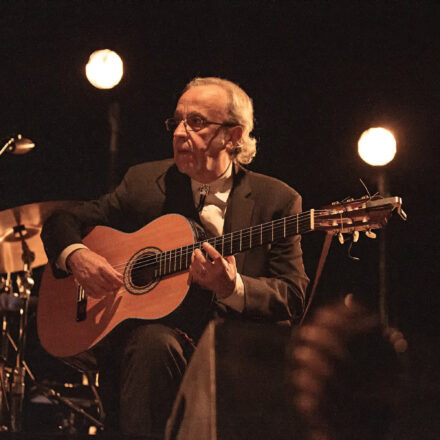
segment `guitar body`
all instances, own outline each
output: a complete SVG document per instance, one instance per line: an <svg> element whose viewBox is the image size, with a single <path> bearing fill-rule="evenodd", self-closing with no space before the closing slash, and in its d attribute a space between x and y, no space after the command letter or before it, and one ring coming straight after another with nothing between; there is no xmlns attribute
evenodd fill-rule
<svg viewBox="0 0 440 440"><path fill-rule="evenodd" d="M84 239L84 244L98 254L104 257L124 275L124 286L115 294L111 294L99 299L86 296L84 317L78 320L78 299L79 287L72 276L58 279L53 276L51 268L47 266L44 272L39 293L37 317L38 334L42 345L50 354L60 357L72 356L92 347L120 323L129 318L153 320L167 316L181 304L188 291L188 272L184 271L156 279L147 287L134 289L129 287L127 276L130 260L141 251L141 258L148 258L148 253L161 252L193 243L196 239L193 227L185 217L175 214L170 214L159 218L134 233L123 233L111 228L98 226Z"/></svg>

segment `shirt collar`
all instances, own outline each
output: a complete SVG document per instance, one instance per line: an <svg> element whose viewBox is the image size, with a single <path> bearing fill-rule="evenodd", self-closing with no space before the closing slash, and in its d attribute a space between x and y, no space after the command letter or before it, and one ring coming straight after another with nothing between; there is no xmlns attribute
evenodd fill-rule
<svg viewBox="0 0 440 440"><path fill-rule="evenodd" d="M209 186L209 194L229 192L232 187L232 183L233 179L232 176L233 166L231 161L224 173L215 180L208 184L204 184L197 181L191 178L191 185L193 193L198 195L199 191L199 188L205 185Z"/></svg>

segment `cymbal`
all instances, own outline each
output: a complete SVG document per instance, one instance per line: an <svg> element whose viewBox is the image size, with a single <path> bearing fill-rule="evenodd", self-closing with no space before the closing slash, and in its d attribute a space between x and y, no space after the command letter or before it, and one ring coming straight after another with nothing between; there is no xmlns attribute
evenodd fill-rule
<svg viewBox="0 0 440 440"><path fill-rule="evenodd" d="M50 201L25 205L0 212L0 273L10 273L22 271L24 266L22 258L22 237L30 250L35 254L35 258L32 263L32 267L37 267L46 264L48 260L40 236L42 227L46 219L55 211L61 209L68 209L80 203L76 201Z"/></svg>

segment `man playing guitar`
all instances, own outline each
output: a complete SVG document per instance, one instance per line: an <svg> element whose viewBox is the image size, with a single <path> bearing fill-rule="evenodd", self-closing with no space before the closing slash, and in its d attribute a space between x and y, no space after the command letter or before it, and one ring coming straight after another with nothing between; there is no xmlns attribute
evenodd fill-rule
<svg viewBox="0 0 440 440"><path fill-rule="evenodd" d="M173 159L137 165L131 168L115 191L97 200L83 203L71 210L55 213L44 225L42 236L55 278L63 278L71 274L82 292L79 304L88 297L89 304L102 304L124 290L133 304L146 298L154 298L155 292L162 287L164 303L169 292L184 288L184 298L176 311L158 309L157 320L141 319L143 310L156 310L154 306L136 305L136 313L129 312L131 319L124 320L90 347L98 362L100 373L100 386L107 415L106 425L129 435L144 435L161 438L179 385L196 343L208 321L216 317L288 324L297 322L303 311L305 292L308 282L304 269L299 235L286 236L253 249L235 256L223 251L226 245L222 234L250 227L248 242L256 238L251 227L301 213L301 197L292 188L276 179L246 170L242 165L250 163L256 152L255 141L250 134L253 128L253 102L242 89L232 82L217 78L196 78L187 85L177 104L174 116L166 121L167 129L173 133ZM201 223L208 237L219 237L222 241L207 242L184 258L183 250L166 253L163 261L155 260L153 280L143 280L144 274L136 275L121 263L114 264L81 241L94 226L102 225L130 234L166 214L177 214ZM138 243L142 255L135 262L152 260L159 245L144 249L150 243ZM178 265L188 268L183 274L184 282L175 287L171 273ZM164 223L159 233L165 238L173 236L173 224ZM124 251L122 244L98 240L109 249L113 243L122 255ZM124 303L112 302L112 313L117 314ZM242 236L237 247L231 247L231 251L242 250ZM44 320L55 319L56 312ZM196 306L204 301L207 306ZM78 322L84 317L76 315ZM153 236L159 235L155 228Z"/></svg>

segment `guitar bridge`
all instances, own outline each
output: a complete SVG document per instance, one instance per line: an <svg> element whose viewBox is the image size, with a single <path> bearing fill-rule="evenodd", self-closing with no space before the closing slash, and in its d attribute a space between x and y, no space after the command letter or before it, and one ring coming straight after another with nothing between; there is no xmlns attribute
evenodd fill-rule
<svg viewBox="0 0 440 440"><path fill-rule="evenodd" d="M87 304L87 300L84 289L81 285L78 285L77 294L77 305L76 322L80 322L85 320L87 315L87 310L86 308Z"/></svg>

